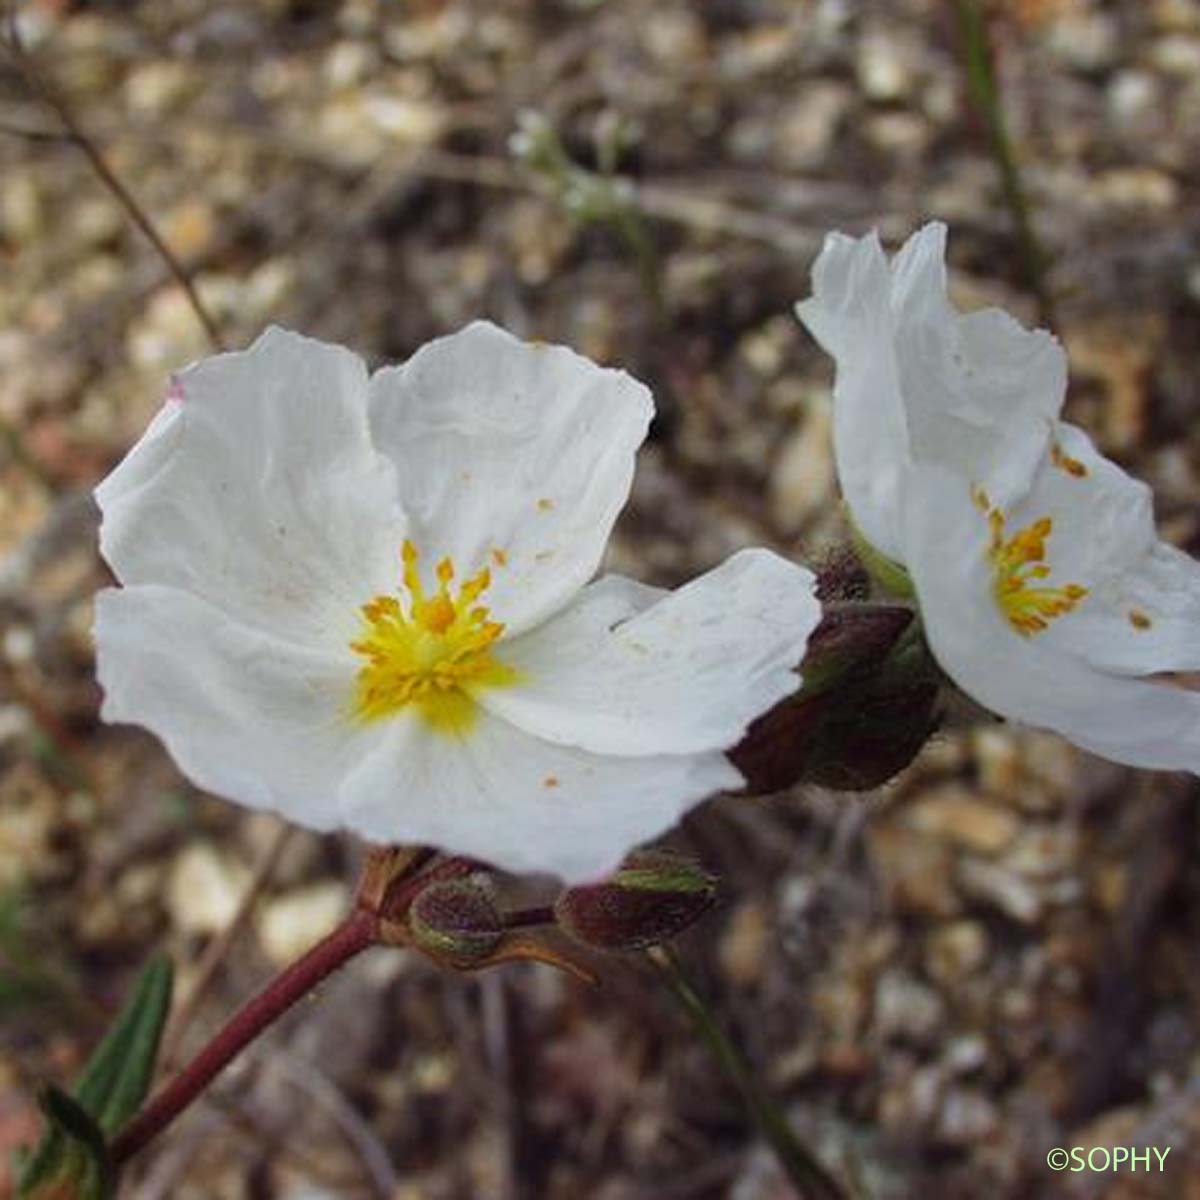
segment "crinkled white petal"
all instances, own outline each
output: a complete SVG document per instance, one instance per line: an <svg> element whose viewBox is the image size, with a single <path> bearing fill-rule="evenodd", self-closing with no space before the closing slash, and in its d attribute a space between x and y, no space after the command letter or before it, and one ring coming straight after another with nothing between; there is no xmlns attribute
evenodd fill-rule
<svg viewBox="0 0 1200 1200"><path fill-rule="evenodd" d="M241 623L207 601L174 588L148 585L104 590L96 598L97 673L104 692L103 719L144 725L161 739L184 774L201 788L245 805L275 811L292 822L326 831L342 824L337 794L344 778L380 733L346 720L356 663L352 655L316 651Z"/></svg>
<svg viewBox="0 0 1200 1200"><path fill-rule="evenodd" d="M996 439L1009 440L1012 430L1027 419L1051 420L1057 416L1065 398L1067 371L1065 356L1059 343L1044 330L1027 330L1001 309L985 309L961 315L949 301L945 262L946 226L934 221L909 238L892 261L891 297L895 343L903 400L915 458L939 461L976 476L995 449Z"/></svg>
<svg viewBox="0 0 1200 1200"><path fill-rule="evenodd" d="M377 446L396 463L403 507L413 523L411 536L430 561L450 556L461 579L488 565L493 579L484 601L512 635L535 625L561 607L595 573L613 524L629 493L637 448L642 443L654 409L648 390L623 372L601 368L564 347L524 343L488 322L476 322L459 332L426 345L402 366L380 370L371 379L371 422Z"/></svg>
<svg viewBox="0 0 1200 1200"><path fill-rule="evenodd" d="M766 550L745 550L673 593L663 594L619 577L607 577L587 587L571 606L535 630L501 645L500 656L520 673L517 683L481 693L479 699L490 711L531 734L599 753L623 755L679 754L729 748L738 742L751 721L801 686L796 669L821 614L812 573Z"/></svg>
<svg viewBox="0 0 1200 1200"><path fill-rule="evenodd" d="M906 487L905 532L909 568L917 593L927 640L942 667L963 690L990 709L1013 720L1054 730L1077 744L1113 760L1140 767L1200 771L1200 696L1171 682L1118 675L1098 664L1099 655L1075 653L1050 637L1051 629L1022 638L1007 622L993 598L986 521L971 509L968 482L942 467L928 467L915 472ZM1051 624L1070 622L1076 614L1066 613Z"/></svg>
<svg viewBox="0 0 1200 1200"><path fill-rule="evenodd" d="M813 267L813 297L797 305L797 314L836 363L833 416L835 456L841 488L855 521L868 541L882 553L900 562L902 552L897 499L910 448L893 340L893 319L890 306L890 280L886 258L874 232L859 240L831 232Z"/></svg>
<svg viewBox="0 0 1200 1200"><path fill-rule="evenodd" d="M138 443L95 491L103 515L100 549L123 584L163 584L203 597L240 622L318 643L352 636L357 606L394 585L399 575L399 549L406 532L391 463L372 448L367 417L367 377L362 361L348 350L271 328L246 351L209 357L179 374L171 397Z"/></svg>
<svg viewBox="0 0 1200 1200"><path fill-rule="evenodd" d="M901 484L907 462L940 462L991 488L997 504L1023 489L1038 460L1045 425L1059 413L1065 394L1066 364L1060 345L1044 331L1028 331L998 309L961 315L949 304L944 258L946 229L934 222L909 238L889 267L875 233L860 239L830 234L813 270L813 297L797 306L797 313L836 362L834 431L839 477L856 522L871 543L888 556L903 562L898 527Z"/></svg>
<svg viewBox="0 0 1200 1200"><path fill-rule="evenodd" d="M741 787L745 780L720 753L633 758L601 756L538 739L481 710L473 726L463 737L431 736L419 718L402 714L383 726L383 740L359 762L343 784L344 823L371 841L428 843L517 872L546 872L575 883L595 878L615 868L630 849L670 828L686 810L715 792Z"/></svg>

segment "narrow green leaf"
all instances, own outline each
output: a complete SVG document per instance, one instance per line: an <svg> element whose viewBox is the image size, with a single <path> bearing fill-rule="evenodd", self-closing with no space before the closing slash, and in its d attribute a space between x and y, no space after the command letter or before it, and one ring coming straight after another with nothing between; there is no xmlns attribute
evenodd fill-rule
<svg viewBox="0 0 1200 1200"><path fill-rule="evenodd" d="M48 1126L39 1144L19 1165L18 1196L23 1200L107 1200L114 1192L105 1141L138 1110L148 1090L171 997L173 971L169 959L160 955L147 965L109 1032L94 1051L75 1088L74 1098L54 1086L46 1088L39 1100Z"/></svg>
<svg viewBox="0 0 1200 1200"><path fill-rule="evenodd" d="M96 1120L105 1134L111 1135L138 1110L149 1088L161 1036L170 1004L173 976L171 961L163 955L152 960L143 971L115 1024L93 1054L75 1089L76 1098Z"/></svg>
<svg viewBox="0 0 1200 1200"><path fill-rule="evenodd" d="M90 1114L74 1098L50 1084L39 1096L38 1101L47 1125L47 1131L37 1150L23 1164L18 1185L19 1200L110 1200L114 1195L114 1174L108 1159L104 1133Z"/></svg>

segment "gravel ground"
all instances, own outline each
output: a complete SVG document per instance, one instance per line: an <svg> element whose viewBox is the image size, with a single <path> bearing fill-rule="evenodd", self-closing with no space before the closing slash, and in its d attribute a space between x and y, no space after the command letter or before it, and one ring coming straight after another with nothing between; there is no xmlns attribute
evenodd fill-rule
<svg viewBox="0 0 1200 1200"><path fill-rule="evenodd" d="M275 321L391 361L478 315L625 367L654 387L661 411L607 565L670 586L750 543L805 557L838 532L829 441L830 364L790 315L825 230L877 228L893 242L933 216L950 222L954 293L965 307L998 303L1031 323L1037 318L982 125L969 110L954 6L937 0L662 0L245 2L27 0L19 18L28 51L156 222L233 346ZM821 1157L868 1197L1200 1197L1200 910L1195 783L1132 772L1080 754L1054 737L956 717L897 781L865 797L807 789L762 800L721 800L692 815L676 838L723 878L723 903L681 942L681 953L739 1042ZM179 287L7 56L0 59L0 419L13 436L0 452L0 1147L29 1137L36 1079L69 1077L152 948L172 953L185 995L207 945L228 924L275 825L191 789L150 736L99 725L89 632L93 592L105 583L87 491L144 428L171 371L209 348ZM357 962L282 1025L150 1154L129 1193L143 1198L323 1197L769 1200L790 1194L731 1092L641 963L609 961L592 991L538 966L459 978L395 952ZM1067 414L1154 487L1163 535L1200 553L1200 5L1193 0L1011 0L991 6L996 64L1073 372ZM360 851L351 840L295 833L200 1008L185 1050L279 965L337 921ZM551 181L516 162L508 147L522 110L541 113L581 168L615 167L634 184L634 230L574 220ZM1051 1172L1044 1159L1052 1146L1171 1146L1162 1174Z"/></svg>

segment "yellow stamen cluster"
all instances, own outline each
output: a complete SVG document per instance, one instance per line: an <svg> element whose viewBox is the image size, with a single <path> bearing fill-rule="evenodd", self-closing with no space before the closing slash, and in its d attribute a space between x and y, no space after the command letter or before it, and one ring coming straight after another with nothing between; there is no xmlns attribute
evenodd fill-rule
<svg viewBox="0 0 1200 1200"><path fill-rule="evenodd" d="M442 559L435 568L439 588L427 597L418 571L418 550L407 538L402 549L404 587L408 594L407 612L397 596L379 595L360 608L366 626L362 637L350 644L353 651L368 660L357 675L353 714L362 722L385 718L412 704L431 726L442 732L462 732L475 717L474 690L514 682L516 671L495 658L490 649L505 630L502 623L491 620L488 608L475 603L491 582L490 570L485 566L453 592L454 568L450 559Z"/></svg>
<svg viewBox="0 0 1200 1200"><path fill-rule="evenodd" d="M1006 539L1004 515L998 508L987 508L990 531L988 556L993 568L993 595L1006 619L1016 632L1026 637L1046 629L1050 621L1073 610L1088 593L1088 589L1073 583L1059 587L1033 586L1034 582L1048 578L1051 569L1046 565L1046 542L1053 529L1052 518L1043 516ZM975 502L980 504L981 491Z"/></svg>

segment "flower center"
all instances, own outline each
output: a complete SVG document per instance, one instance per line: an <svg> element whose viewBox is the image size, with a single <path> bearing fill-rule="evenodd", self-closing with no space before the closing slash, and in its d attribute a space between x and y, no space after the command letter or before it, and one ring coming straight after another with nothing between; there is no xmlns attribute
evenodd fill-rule
<svg viewBox="0 0 1200 1200"><path fill-rule="evenodd" d="M407 608L393 595L378 595L360 609L365 623L364 634L349 647L367 660L357 674L354 715L365 723L391 716L411 704L435 730L459 734L469 727L475 717L474 691L515 681L517 672L494 657L490 649L504 631L504 624L491 620L488 608L475 603L491 582L490 570L485 566L453 592L454 566L447 557L436 565L437 590L427 597L418 570L418 550L407 538L402 546L403 584L408 594Z"/></svg>
<svg viewBox="0 0 1200 1200"><path fill-rule="evenodd" d="M1000 509L991 507L983 490L975 489L975 502L986 514L990 529L990 541L987 554L993 569L993 595L1005 618L1016 632L1025 637L1046 629L1050 621L1073 610L1088 593L1088 589L1073 583L1062 586L1040 586L1035 582L1049 578L1050 569L1046 562L1046 542L1052 533L1053 521L1049 516L1042 517L1006 538L1005 517Z"/></svg>

